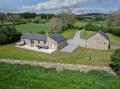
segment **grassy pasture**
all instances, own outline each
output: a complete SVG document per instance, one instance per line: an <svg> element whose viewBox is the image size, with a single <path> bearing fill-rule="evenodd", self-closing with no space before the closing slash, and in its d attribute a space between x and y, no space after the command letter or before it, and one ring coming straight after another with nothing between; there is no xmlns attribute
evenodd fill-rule
<svg viewBox="0 0 120 89"><path fill-rule="evenodd" d="M34 33L40 33L38 32L42 31L48 32L49 31L49 27L50 27L48 23L43 24L39 24L29 23L30 24L26 24L16 25L17 32L18 31L24 33L30 33L32 31Z"/></svg>
<svg viewBox="0 0 120 89"><path fill-rule="evenodd" d="M34 67L25 65L12 65L8 64L0 63L0 89L119 89L120 87L120 77L116 76L113 76L104 72L100 72L94 71L87 73L83 73L76 71L70 71L66 70L59 72L53 69L46 69L38 67Z"/></svg>
<svg viewBox="0 0 120 89"><path fill-rule="evenodd" d="M75 34L78 30L76 29L69 29L65 31L61 34L68 39L69 39L73 38Z"/></svg>

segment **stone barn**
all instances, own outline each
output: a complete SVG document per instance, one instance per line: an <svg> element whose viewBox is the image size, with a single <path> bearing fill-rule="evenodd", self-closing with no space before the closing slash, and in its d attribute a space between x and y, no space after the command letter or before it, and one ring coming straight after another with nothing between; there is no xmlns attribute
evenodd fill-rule
<svg viewBox="0 0 120 89"><path fill-rule="evenodd" d="M90 37L87 39L87 46L86 44L87 48L95 49L104 50L108 50L110 46L110 43L108 35L102 31L98 31L98 32L94 34Z"/></svg>

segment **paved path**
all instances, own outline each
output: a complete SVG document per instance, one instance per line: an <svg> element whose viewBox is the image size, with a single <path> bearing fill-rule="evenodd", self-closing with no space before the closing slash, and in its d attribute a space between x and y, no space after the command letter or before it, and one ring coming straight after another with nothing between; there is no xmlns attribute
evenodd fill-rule
<svg viewBox="0 0 120 89"><path fill-rule="evenodd" d="M93 70L102 71L104 71L113 75L116 75L112 70L110 67L100 67L96 66L84 65L77 65L79 64L76 65L72 64L68 64L54 63L41 62L33 61L27 61L15 60L1 59L0 58L0 62L11 64L15 64L26 65L27 64L28 65L35 66L39 66L45 68L54 68L58 71L67 70L65 69L70 70L78 70L82 72L86 72L85 73Z"/></svg>
<svg viewBox="0 0 120 89"><path fill-rule="evenodd" d="M62 49L61 50L62 52L66 52L71 53L79 47L85 47L86 43L86 41L82 39L80 39L80 33L84 31L85 30L81 30L77 32L76 31L75 37L74 35L73 39L68 40L68 45Z"/></svg>

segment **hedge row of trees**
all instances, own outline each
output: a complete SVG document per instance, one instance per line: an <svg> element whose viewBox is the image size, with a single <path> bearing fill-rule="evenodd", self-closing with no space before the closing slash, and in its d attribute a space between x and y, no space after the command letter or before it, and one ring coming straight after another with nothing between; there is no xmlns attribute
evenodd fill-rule
<svg viewBox="0 0 120 89"><path fill-rule="evenodd" d="M84 26L85 30L94 31L102 30L102 31L111 33L120 37L120 28L111 27L99 26L95 24L89 23Z"/></svg>
<svg viewBox="0 0 120 89"><path fill-rule="evenodd" d="M20 39L21 33L17 32L14 26L8 26L6 27L0 27L0 45L1 45L14 42Z"/></svg>
<svg viewBox="0 0 120 89"><path fill-rule="evenodd" d="M24 13L16 13L18 14L14 13L0 13L0 22L3 23L7 21L8 22L13 22L13 24L18 24L31 23L31 22L36 23L45 23L46 22L54 16L56 15L52 14L39 14L26 12Z"/></svg>

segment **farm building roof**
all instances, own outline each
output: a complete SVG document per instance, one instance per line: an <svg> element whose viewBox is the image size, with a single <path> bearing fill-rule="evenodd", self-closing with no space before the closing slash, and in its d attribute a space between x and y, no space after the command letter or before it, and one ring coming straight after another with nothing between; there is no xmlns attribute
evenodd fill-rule
<svg viewBox="0 0 120 89"><path fill-rule="evenodd" d="M25 34L21 36L21 39L27 39L34 40L43 41L47 41L47 35L41 34L40 35L36 34ZM50 38L57 42L61 42L65 40L66 40L66 38L59 34L53 34L48 36L50 37Z"/></svg>
<svg viewBox="0 0 120 89"><path fill-rule="evenodd" d="M47 41L47 35L43 35L42 33L42 35L30 34L25 34L21 36L21 39L27 39L34 40L43 41Z"/></svg>
<svg viewBox="0 0 120 89"><path fill-rule="evenodd" d="M99 33L107 39L109 40L109 38L106 32L105 34L103 31L99 30L98 33Z"/></svg>
<svg viewBox="0 0 120 89"><path fill-rule="evenodd" d="M57 42L61 42L65 40L66 40L66 38L59 34L53 34L49 36L51 38Z"/></svg>

